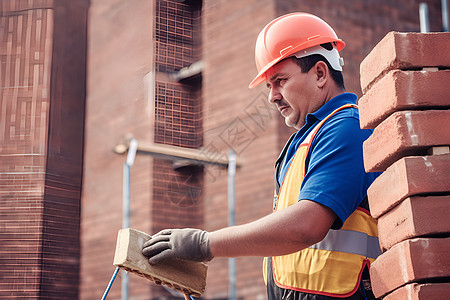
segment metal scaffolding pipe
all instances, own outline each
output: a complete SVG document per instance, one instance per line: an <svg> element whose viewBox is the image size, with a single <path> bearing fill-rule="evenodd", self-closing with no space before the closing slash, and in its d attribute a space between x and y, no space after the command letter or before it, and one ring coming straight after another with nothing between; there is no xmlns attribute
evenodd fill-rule
<svg viewBox="0 0 450 300"><path fill-rule="evenodd" d="M131 167L134 163L135 157L136 156L138 143L136 139L132 139L131 138L126 161L123 167L123 196L122 207L123 211L122 222L122 228L130 228L130 171ZM121 300L128 300L128 290L129 282L128 273L124 270L122 270L121 291Z"/></svg>
<svg viewBox="0 0 450 300"><path fill-rule="evenodd" d="M428 11L428 7L427 3L423 2L419 4L419 12L420 28L420 32L423 33L428 33L429 31L429 22Z"/></svg>
<svg viewBox="0 0 450 300"><path fill-rule="evenodd" d="M233 150L230 148L228 158L228 226L235 226L235 184L236 162L236 156ZM229 258L229 300L236 300L236 258Z"/></svg>
<svg viewBox="0 0 450 300"><path fill-rule="evenodd" d="M441 0L442 19L443 32L448 32L449 30L449 24L448 7L448 1L446 0Z"/></svg>

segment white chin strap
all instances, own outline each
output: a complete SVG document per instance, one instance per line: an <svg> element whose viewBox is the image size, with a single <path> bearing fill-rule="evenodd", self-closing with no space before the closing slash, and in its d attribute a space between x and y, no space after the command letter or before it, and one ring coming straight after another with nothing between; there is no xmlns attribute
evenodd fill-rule
<svg viewBox="0 0 450 300"><path fill-rule="evenodd" d="M334 70L337 71L342 71L342 67L344 64L343 58L339 56L339 52L334 46L332 50L328 50L319 45L313 47L302 50L298 52L293 55L297 58L300 58L308 56L315 54L319 54L326 58L326 59Z"/></svg>

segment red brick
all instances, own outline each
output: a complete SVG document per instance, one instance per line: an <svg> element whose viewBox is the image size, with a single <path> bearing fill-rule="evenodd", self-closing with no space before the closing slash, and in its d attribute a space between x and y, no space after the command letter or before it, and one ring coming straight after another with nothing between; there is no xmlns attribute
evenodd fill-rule
<svg viewBox="0 0 450 300"><path fill-rule="evenodd" d="M448 213L450 206L450 196L441 196L417 197L407 198L398 205L383 215L378 220L378 228L380 245L383 251L389 249L396 244L407 239L427 235L434 235L448 233L450 232L450 220Z"/></svg>
<svg viewBox="0 0 450 300"><path fill-rule="evenodd" d="M444 193L450 191L450 154L443 155L408 157L402 158L391 166L372 183L368 190L368 198L372 216L378 218L390 209L407 197L420 194L425 195L435 193Z"/></svg>
<svg viewBox="0 0 450 300"><path fill-rule="evenodd" d="M360 114L360 118L361 128L374 128L390 115L396 111L405 110L415 110L439 107L450 107L450 98L446 96L450 94L450 85L445 83L450 82L450 70L434 71L407 71L393 70L388 73L373 85L363 96L358 103Z"/></svg>
<svg viewBox="0 0 450 300"><path fill-rule="evenodd" d="M407 283L420 281L422 283L430 282L439 278L450 276L450 270L448 267L450 264L450 238L418 238L407 240L396 245L378 257L371 266L370 270L373 292L376 297L381 297L401 286Z"/></svg>
<svg viewBox="0 0 450 300"><path fill-rule="evenodd" d="M400 299L417 300L443 299L450 299L450 283L431 283L423 284L413 283L404 286L394 291L382 299L387 300L396 300Z"/></svg>
<svg viewBox="0 0 450 300"><path fill-rule="evenodd" d="M362 62L360 67L361 79L361 87L364 94L370 87L370 86L388 72L395 69L408 70L412 70L424 67L450 67L450 53L448 50L450 47L450 33L410 33L390 32L384 37L366 57Z"/></svg>
<svg viewBox="0 0 450 300"><path fill-rule="evenodd" d="M393 163L404 156L418 155L422 155L426 154L427 149L433 146L446 145L450 145L450 131L447 126L442 125L447 124L450 117L450 110L431 110L429 111L404 111L394 113L379 125L375 129L372 135L365 141L363 146L364 152L364 165L367 172L383 171Z"/></svg>

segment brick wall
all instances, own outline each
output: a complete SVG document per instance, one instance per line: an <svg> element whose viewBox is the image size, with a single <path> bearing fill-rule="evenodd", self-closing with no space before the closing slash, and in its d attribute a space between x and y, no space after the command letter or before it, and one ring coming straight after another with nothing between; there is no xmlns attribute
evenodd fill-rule
<svg viewBox="0 0 450 300"><path fill-rule="evenodd" d="M91 0L89 9L87 83L86 124L85 150L84 155L85 163L81 217L81 242L80 299L100 299L114 270L113 262L117 233L122 226L122 183L123 167L126 157L116 154L113 150L115 146L123 141L128 134L132 134L137 140L150 141L153 137L153 114L154 110L153 95L155 77L152 71L154 44L153 38L154 22L154 6L152 1ZM131 227L146 232L151 232L151 209L153 164L151 159L144 155L137 155L131 171L130 203ZM149 299L150 285L148 281L137 276L130 275L130 297L137 299ZM108 299L119 299L121 293L120 274L110 292Z"/></svg>
<svg viewBox="0 0 450 300"><path fill-rule="evenodd" d="M89 72L87 108L86 161L83 195L81 299L98 299L113 271L112 261L118 229L122 226L122 166L126 158L112 152L113 148L129 134L141 141L198 149L203 144L201 77L177 82L173 76L180 69L189 66L201 58L201 46L199 32L201 13L200 7L176 1L137 1L91 1L89 41ZM203 227L202 187L203 183L203 168L195 165L176 165L172 162L138 153L135 163L131 169L131 227L150 233L169 227ZM167 290L135 275L130 275L130 297L137 299L147 299L171 296ZM120 297L120 277L111 290L111 297Z"/></svg>
<svg viewBox="0 0 450 300"><path fill-rule="evenodd" d="M0 298L16 298L72 299L78 297L79 259L79 220L81 190L85 89L85 61L87 0L75 3L46 1L2 1L1 28L1 106L0 129L1 141L0 156L1 204L0 211L1 244Z"/></svg>
<svg viewBox="0 0 450 300"><path fill-rule="evenodd" d="M0 122L1 146L1 216L1 242L0 246L2 270L0 272L0 296L4 298L23 297L27 296L37 298L40 292L40 279L41 269L40 258L42 239L43 199L44 191L49 98L52 43L53 11L49 9L27 7L26 13L11 3L2 3L2 13L0 22L2 50L1 59L1 94L2 104ZM41 23L40 31L41 37L36 36L36 31L31 29ZM36 40L45 41L45 37L50 43L35 43ZM32 105L35 113L30 115ZM51 1L43 6L52 5ZM39 59L34 59L37 52ZM34 51L30 51L33 45ZM28 280L24 280L27 274Z"/></svg>
<svg viewBox="0 0 450 300"><path fill-rule="evenodd" d="M175 1L160 0L156 2L155 17L155 67L156 80L155 85L154 142L188 148L200 148L203 143L203 118L201 88L201 77L197 76L177 82L173 76L179 70L187 67L201 59L201 38L199 34L201 22L201 2L197 5ZM203 167L201 166L158 159L154 159L152 210L151 220L153 234L164 228L176 228L191 227L198 228L203 226ZM164 288L152 286L152 297L161 297L171 295Z"/></svg>
<svg viewBox="0 0 450 300"><path fill-rule="evenodd" d="M365 128L375 128L373 134L364 144L364 162L367 171L385 171L371 186L368 193L372 215L378 219L380 244L384 253L375 261L371 269L373 288L375 295L387 299L442 299L450 297L449 267L450 241L448 235L450 231L450 222L446 213L449 207L450 177L450 133L448 129L450 122L449 101L450 56L446 50L450 45L450 33L429 33L425 34L392 32L387 34L365 59L361 65L361 83L364 94L360 101L361 113L361 125Z"/></svg>

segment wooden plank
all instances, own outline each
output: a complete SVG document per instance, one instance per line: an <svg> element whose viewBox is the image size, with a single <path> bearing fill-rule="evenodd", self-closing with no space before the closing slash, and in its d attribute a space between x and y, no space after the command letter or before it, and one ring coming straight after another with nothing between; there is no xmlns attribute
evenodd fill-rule
<svg viewBox="0 0 450 300"><path fill-rule="evenodd" d="M148 279L158 284L161 284L187 295L191 295L195 297L200 297L204 292L206 286L207 266L202 263L177 260L165 261L159 264L154 265L150 265L147 259L141 252L144 243L152 237L143 232L130 228L119 230L114 260L113 264L118 267L127 271Z"/></svg>
<svg viewBox="0 0 450 300"><path fill-rule="evenodd" d="M228 166L228 155L224 153L215 153L209 152L204 149L194 149L169 145L155 143L142 141L138 141L137 151L141 153L172 160L187 160L203 164L207 164L218 165L225 168ZM121 154L125 153L129 148L129 140L124 141L126 142L117 145L114 149L115 152ZM236 167L241 167L243 163L242 159L238 158L236 162Z"/></svg>

